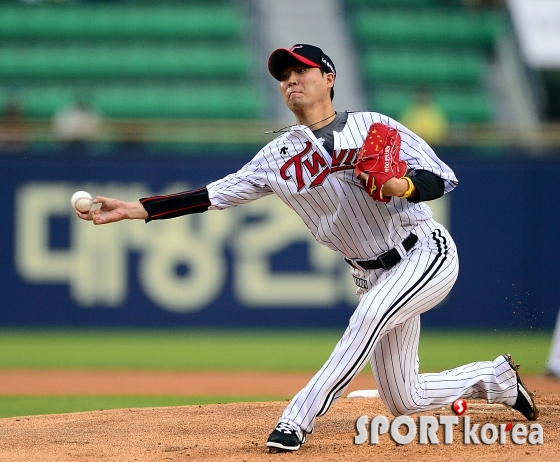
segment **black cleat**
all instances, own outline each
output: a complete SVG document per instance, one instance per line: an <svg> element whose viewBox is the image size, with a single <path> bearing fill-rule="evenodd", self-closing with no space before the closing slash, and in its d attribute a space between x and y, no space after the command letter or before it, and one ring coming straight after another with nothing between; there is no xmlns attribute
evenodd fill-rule
<svg viewBox="0 0 560 462"><path fill-rule="evenodd" d="M298 450L305 441L305 434L303 434L302 440L298 435L297 431L292 428L287 424L280 422L270 435L267 441L267 452L274 453L292 451Z"/></svg>
<svg viewBox="0 0 560 462"><path fill-rule="evenodd" d="M519 375L518 370L520 366L515 364L509 354L502 355L511 367L516 373L518 396L516 401L512 408L518 411L526 417L530 421L538 420L537 419L539 415L539 411L534 401L535 393L529 392L526 386L522 381Z"/></svg>

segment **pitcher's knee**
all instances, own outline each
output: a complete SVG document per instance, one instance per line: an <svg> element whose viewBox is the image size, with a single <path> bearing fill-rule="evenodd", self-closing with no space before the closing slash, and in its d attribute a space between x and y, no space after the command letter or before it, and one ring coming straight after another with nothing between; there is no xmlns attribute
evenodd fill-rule
<svg viewBox="0 0 560 462"><path fill-rule="evenodd" d="M425 407L422 402L418 402L411 398L405 399L404 400L398 395L393 395L386 399L380 392L380 397L391 414L396 417L403 415L411 415L422 411Z"/></svg>

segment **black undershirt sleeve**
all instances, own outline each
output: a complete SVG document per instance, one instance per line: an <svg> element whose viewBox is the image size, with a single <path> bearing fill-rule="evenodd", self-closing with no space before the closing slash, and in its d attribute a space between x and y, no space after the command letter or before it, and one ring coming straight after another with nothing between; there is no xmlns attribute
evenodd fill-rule
<svg viewBox="0 0 560 462"><path fill-rule="evenodd" d="M436 199L443 196L445 188L443 179L431 172L423 170L418 170L415 175L410 177L410 178L416 189L415 193L407 199L411 202L415 203L432 200Z"/></svg>
<svg viewBox="0 0 560 462"><path fill-rule="evenodd" d="M156 196L140 199L140 201L147 212L149 216L145 221L159 220L173 218L189 214L206 212L211 204L209 198L207 188L204 187L197 190L187 191L164 196Z"/></svg>

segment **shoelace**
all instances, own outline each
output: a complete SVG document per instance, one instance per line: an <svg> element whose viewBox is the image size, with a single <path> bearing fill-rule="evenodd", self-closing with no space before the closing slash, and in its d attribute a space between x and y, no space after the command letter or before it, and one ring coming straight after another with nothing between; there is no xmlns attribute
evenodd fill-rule
<svg viewBox="0 0 560 462"><path fill-rule="evenodd" d="M277 430L286 433L296 433L297 435L297 432L286 423L285 422L281 422L277 424L276 429Z"/></svg>
<svg viewBox="0 0 560 462"><path fill-rule="evenodd" d="M306 433L296 428L294 428L287 423L283 422L279 422L276 427L276 430L287 434L295 434L296 436L299 440L301 444L305 443L306 439Z"/></svg>

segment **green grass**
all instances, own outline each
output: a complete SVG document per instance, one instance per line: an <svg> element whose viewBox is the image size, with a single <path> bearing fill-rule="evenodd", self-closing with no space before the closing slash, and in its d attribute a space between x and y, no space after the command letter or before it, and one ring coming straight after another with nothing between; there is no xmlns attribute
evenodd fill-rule
<svg viewBox="0 0 560 462"><path fill-rule="evenodd" d="M180 330L0 330L0 369L181 370L316 371L324 363L343 331L287 331L271 330L249 331ZM421 372L441 371L474 361L491 360L503 353L511 353L516 363L521 364L523 374L545 372L552 332L542 331L523 333L511 331L445 331L423 330L419 350ZM0 417L46 414L133 407L151 407L228 402L273 400L269 397L142 397L110 396L86 397L0 397ZM371 373L367 366L364 373Z"/></svg>
<svg viewBox="0 0 560 462"><path fill-rule="evenodd" d="M186 397L168 396L156 397L116 396L73 396L69 397L50 396L46 397L0 397L0 418L21 416L54 414L128 408L157 407L197 405L218 403L280 401L286 398L256 397L234 397L230 396L224 397L215 396L211 397Z"/></svg>
<svg viewBox="0 0 560 462"><path fill-rule="evenodd" d="M7 330L0 332L0 368L83 369L201 370L232 370L307 371L315 369L326 360L342 332L326 331L285 332L281 331L229 331L207 330L46 330Z"/></svg>
<svg viewBox="0 0 560 462"><path fill-rule="evenodd" d="M291 331L269 330L247 331L190 330L0 330L0 369L72 369L203 370L300 371L315 371L325 362L343 331ZM422 371L438 371L474 361L494 359L498 354L510 352L517 363L522 364L524 372L539 373L544 371L552 333L543 331L520 333L512 331L438 331L424 330L421 335L419 352Z"/></svg>
<svg viewBox="0 0 560 462"><path fill-rule="evenodd" d="M421 333L419 352L420 362L420 371L437 372L472 362L486 360L494 360L499 354L510 353L515 362L521 366L520 371L524 374L537 374L545 372L552 334L548 331L541 331L526 333L511 331L426 331Z"/></svg>

